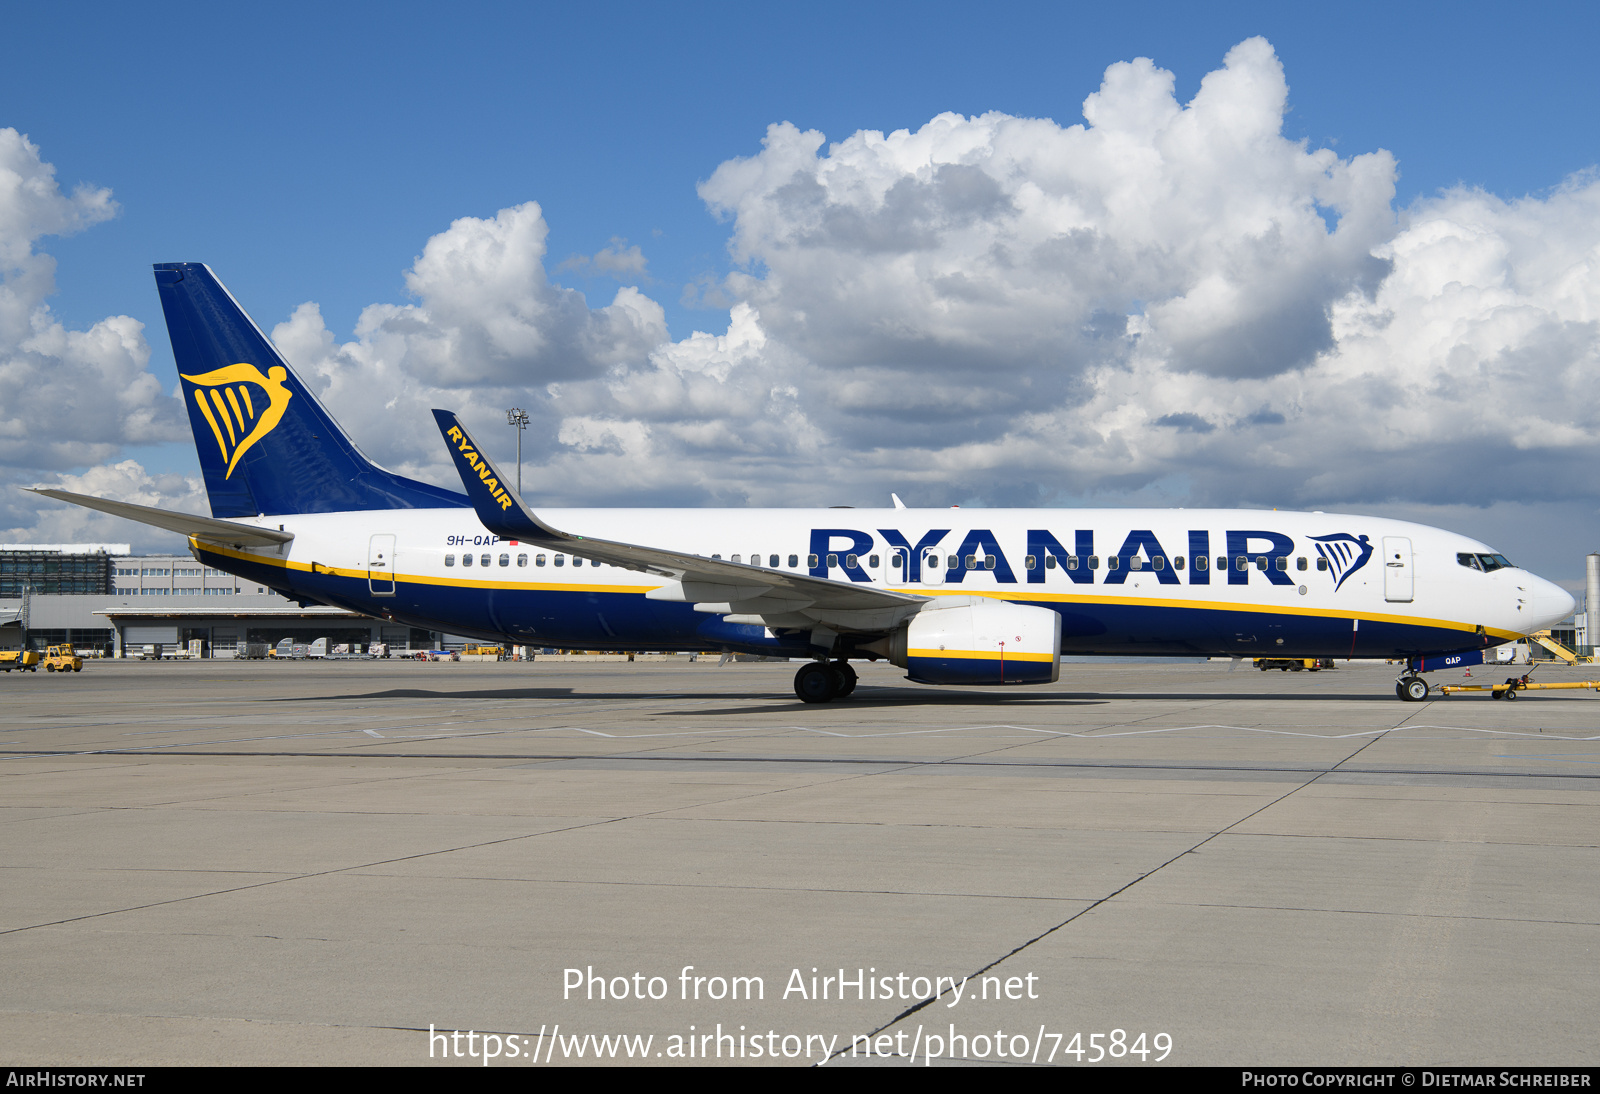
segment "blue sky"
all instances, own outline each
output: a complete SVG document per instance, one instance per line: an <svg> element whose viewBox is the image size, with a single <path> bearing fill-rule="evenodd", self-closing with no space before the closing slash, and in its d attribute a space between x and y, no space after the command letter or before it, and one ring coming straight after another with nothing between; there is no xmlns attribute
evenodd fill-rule
<svg viewBox="0 0 1600 1094"><path fill-rule="evenodd" d="M659 307L666 339L685 347L696 329L727 338L740 299L759 305L768 368L853 368L810 333L771 318L801 296L797 271L771 272L784 248L728 253L735 234L757 223L754 204L713 211L698 189L727 161L759 155L769 126L785 121L838 143L861 131L919 130L942 112L1049 119L1074 126L1111 65L1145 56L1172 75L1176 103L1187 104L1235 46L1257 35L1271 43L1289 89L1281 136L1346 160L1387 149L1397 162L1389 208L1400 223L1453 187L1479 188L1504 199L1543 198L1600 160L1593 58L1600 18L1594 5L1404 5L1106 5L806 4L664 5L216 5L202 11L150 5L5 5L7 63L0 67L0 125L26 134L66 194L79 184L111 189L118 215L67 235L38 234L31 249L55 258L55 293L44 302L67 331L126 314L144 323L152 373L166 391L175 380L148 263L173 259L207 261L268 331L311 300L336 345L352 345L358 317L370 304L431 307L404 278L429 241L455 223L538 201L547 235L543 274L602 309L625 281ZM1593 538L1595 504L1551 486L1532 499L1514 485L1355 491L1222 486L1238 469L1203 453L1167 455L1132 477L1105 474L1009 493L992 477L949 475L948 499L930 482L908 488L928 502L1316 504L1418 516L1487 535L1525 526L1532 504L1550 526ZM938 449L911 420L819 428L871 466L862 488L874 496ZM739 477L666 493L671 503L814 502L770 469L791 461L775 442L748 442ZM62 471L76 474L132 456L149 474L193 474L193 452L149 429L122 432ZM627 441L592 438L595 424L627 420L624 408L570 392L566 411L551 410L573 458ZM1266 392L1259 410L1215 411L1187 435L1218 445L1209 423L1282 420L1290 396ZM1405 459L1452 462L1476 482L1507 466L1431 443ZM487 407L550 379L530 357L524 374L476 391ZM636 246L644 269L609 277L591 257ZM593 367L646 369L641 340ZM860 437L887 433L909 454L899 465ZM653 495L643 480L605 499L635 505ZM1587 433L1550 460L1593 452ZM728 419L719 425L747 441L761 430ZM743 272L759 281L742 296L727 279ZM638 428L665 437L668 424L646 414ZM695 473L696 449L669 449ZM850 342L890 362L899 351ZM1592 430L1585 416L1549 428ZM1095 405L1063 395L1062 413ZM1342 267L1341 292L1364 276ZM340 412L335 362L328 396ZM1150 419L1181 420L1163 406Z"/></svg>

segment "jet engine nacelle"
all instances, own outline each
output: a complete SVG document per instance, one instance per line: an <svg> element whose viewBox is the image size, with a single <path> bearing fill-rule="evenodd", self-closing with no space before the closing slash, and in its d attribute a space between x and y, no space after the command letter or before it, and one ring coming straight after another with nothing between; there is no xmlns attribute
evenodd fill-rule
<svg viewBox="0 0 1600 1094"><path fill-rule="evenodd" d="M1051 609L1013 604L985 597L944 598L923 609L901 629L866 650L885 654L892 664L906 669L909 680L932 684L1000 685L1055 682L1059 678L1060 652L1060 615Z"/></svg>

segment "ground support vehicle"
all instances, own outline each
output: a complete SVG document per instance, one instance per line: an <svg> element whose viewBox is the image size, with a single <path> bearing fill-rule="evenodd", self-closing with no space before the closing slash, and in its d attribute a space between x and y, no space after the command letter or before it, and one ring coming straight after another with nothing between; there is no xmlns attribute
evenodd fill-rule
<svg viewBox="0 0 1600 1094"><path fill-rule="evenodd" d="M50 672L81 672L82 666L82 661L70 646L48 646L43 662L45 669Z"/></svg>
<svg viewBox="0 0 1600 1094"><path fill-rule="evenodd" d="M1491 699L1516 700L1518 692L1526 690L1600 690L1600 680L1551 682L1544 683L1532 681L1529 674L1518 677L1508 678L1503 684L1487 685L1443 685L1437 689L1445 695L1460 692L1489 692Z"/></svg>
<svg viewBox="0 0 1600 1094"><path fill-rule="evenodd" d="M1276 668L1282 671L1318 671L1325 668L1330 669L1335 667L1334 662L1327 658L1278 658L1265 657L1253 659L1254 666L1263 671Z"/></svg>

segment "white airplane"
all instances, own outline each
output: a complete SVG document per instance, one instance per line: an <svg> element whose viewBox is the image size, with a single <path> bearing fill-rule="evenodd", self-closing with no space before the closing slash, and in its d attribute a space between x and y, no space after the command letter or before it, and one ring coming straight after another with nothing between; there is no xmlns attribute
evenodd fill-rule
<svg viewBox="0 0 1600 1094"><path fill-rule="evenodd" d="M1055 682L1062 654L1394 658L1407 662L1395 690L1406 701L1428 698L1425 670L1483 663L1484 650L1554 624L1574 610L1573 597L1476 540L1414 523L1341 514L1235 510L908 509L753 510L578 509L533 513L453 413L433 412L467 490L463 495L387 472L362 455L206 265L170 262L155 271L213 514L207 518L46 489L38 493L186 534L198 561L276 589L295 600L328 604L416 627L518 644L606 650L730 651L804 658L794 690L808 704L844 697L855 688L851 659L886 659L922 683L988 685Z"/></svg>

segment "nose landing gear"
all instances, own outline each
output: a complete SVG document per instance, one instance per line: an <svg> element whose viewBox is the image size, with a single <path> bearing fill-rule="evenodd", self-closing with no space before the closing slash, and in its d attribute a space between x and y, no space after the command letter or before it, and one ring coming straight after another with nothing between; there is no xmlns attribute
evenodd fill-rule
<svg viewBox="0 0 1600 1094"><path fill-rule="evenodd" d="M812 662L802 666L796 673L794 687L797 696L805 703L823 703L850 695L857 684L857 674L847 661L834 662Z"/></svg>
<svg viewBox="0 0 1600 1094"><path fill-rule="evenodd" d="M1402 701L1415 702L1425 701L1429 696L1430 689L1428 684L1421 676L1409 673L1399 678L1396 683L1396 694Z"/></svg>

